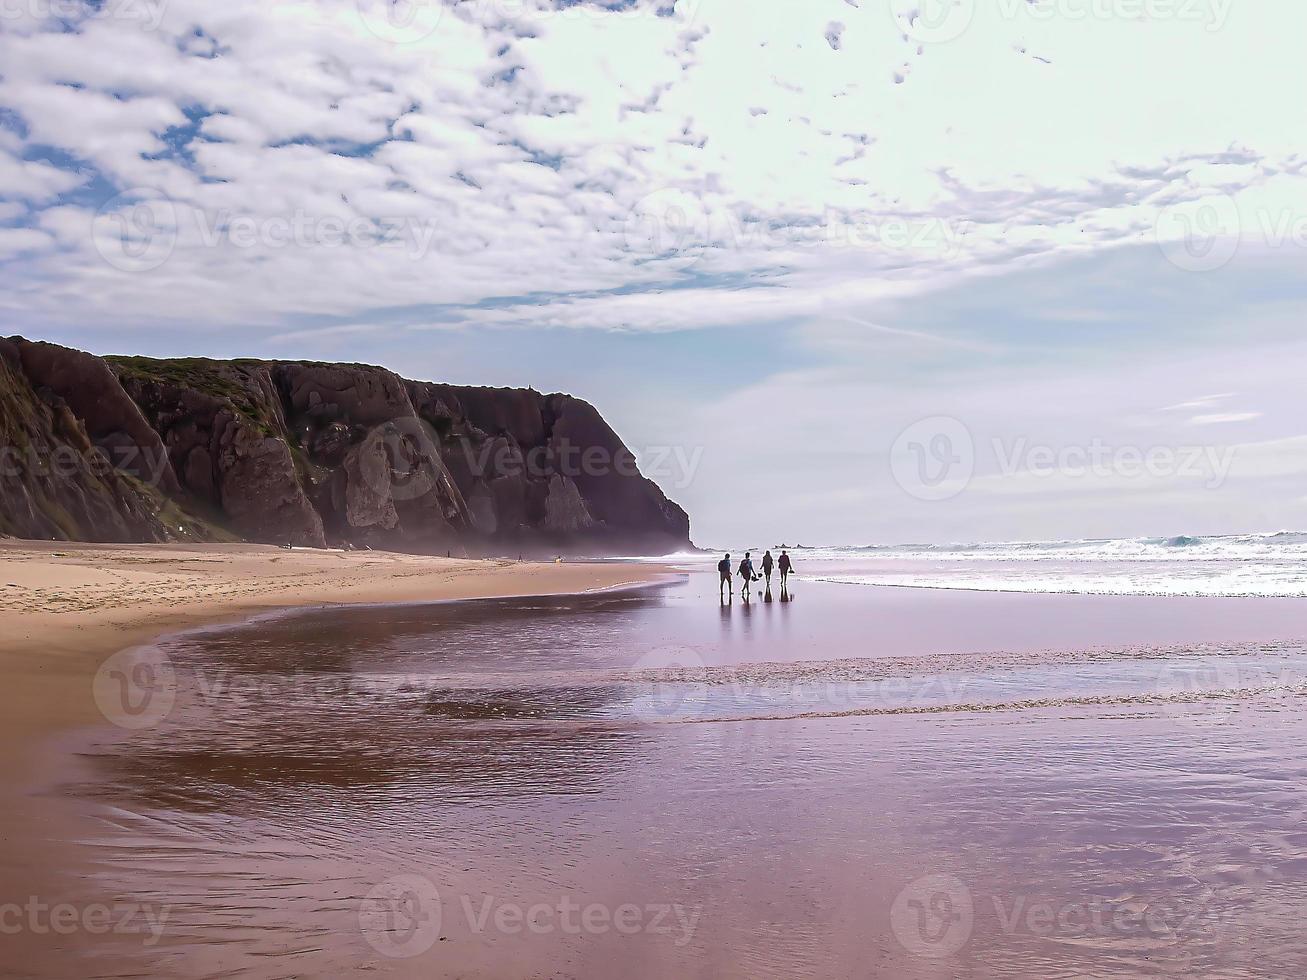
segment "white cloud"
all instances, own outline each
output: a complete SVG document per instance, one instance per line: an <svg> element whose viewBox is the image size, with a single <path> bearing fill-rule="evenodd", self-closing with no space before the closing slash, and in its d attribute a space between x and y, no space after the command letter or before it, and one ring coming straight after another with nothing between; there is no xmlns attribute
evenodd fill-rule
<svg viewBox="0 0 1307 980"><path fill-rule="evenodd" d="M54 243L52 237L40 231L29 229L20 229L0 228L0 259L24 252L36 251L48 248Z"/></svg>
<svg viewBox="0 0 1307 980"><path fill-rule="evenodd" d="M144 274L107 266L93 245L91 208L64 222L63 253L36 271L70 288L25 297L54 316L106 316L100 303L73 310L68 295L109 288L122 323L168 317L183 305L209 322L260 321L323 311L364 317L375 310L539 294L542 301L468 313L469 321L661 330L707 326L842 305L854 313L869 301L979 270L1151 239L1160 209L1220 190L1250 202L1249 220L1304 205L1299 148L1269 92L1289 91L1302 69L1291 41L1307 24L1302 5L1286 2L1142 24L1128 12L1083 18L1033 13L1019 4L979 5L974 21L947 43L918 42L924 27L877 4L683 1L666 17L667 0L642 0L627 10L543 1L417 4L416 28L386 22L383 2L173 2L90 9L73 30L33 21L0 37L0 104L20 118L26 135L10 153L51 145L121 189L175 202L212 227L227 219L419 220L429 227L411 248L245 246L179 233L165 265ZM0 192L48 199L82 182L82 175L8 158L0 167ZM651 192L667 190L674 208L642 212ZM697 275L711 280L691 291L661 288ZM763 279L768 291L739 291L739 280ZM587 298L620 287L642 298ZM711 292L715 300L696 317L691 302ZM1175 77L1187 78L1184 100L1171 98Z"/></svg>
<svg viewBox="0 0 1307 980"><path fill-rule="evenodd" d="M80 185L83 181L81 177L41 162L19 160L0 150L0 195L39 202L51 199Z"/></svg>
<svg viewBox="0 0 1307 980"><path fill-rule="evenodd" d="M1241 413L1213 413L1197 415L1191 418L1189 424L1199 426L1227 424L1251 421L1263 417L1261 412L1243 412Z"/></svg>
<svg viewBox="0 0 1307 980"><path fill-rule="evenodd" d="M1222 393L1218 394L1208 395L1164 407L1161 412L1189 411L1213 407L1223 401L1235 397L1235 393Z"/></svg>
<svg viewBox="0 0 1307 980"><path fill-rule="evenodd" d="M269 342L275 344L292 344L366 336L383 332L384 328L370 324L342 324L333 326L283 332L269 338Z"/></svg>

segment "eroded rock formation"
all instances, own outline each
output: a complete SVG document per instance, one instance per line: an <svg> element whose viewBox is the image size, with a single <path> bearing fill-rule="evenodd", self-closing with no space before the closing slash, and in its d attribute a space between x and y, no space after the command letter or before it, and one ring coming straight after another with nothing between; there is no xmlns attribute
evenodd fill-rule
<svg viewBox="0 0 1307 980"><path fill-rule="evenodd" d="M6 452L0 472L0 532L14 536L114 541L239 539L314 546L347 545L457 554L665 552L689 546L688 517L636 468L633 456L592 405L567 395L413 382L373 366L276 361L98 357L54 345L13 338L0 341L0 432Z"/></svg>

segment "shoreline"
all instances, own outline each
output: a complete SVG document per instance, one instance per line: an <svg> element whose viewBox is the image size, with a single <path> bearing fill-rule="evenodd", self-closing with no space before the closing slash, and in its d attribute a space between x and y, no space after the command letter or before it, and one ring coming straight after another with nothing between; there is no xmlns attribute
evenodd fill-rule
<svg viewBox="0 0 1307 980"><path fill-rule="evenodd" d="M276 548L109 547L0 542L0 605L19 627L0 639L0 663L27 667L0 697L0 707L29 714L43 704L38 745L32 718L0 721L28 740L0 749L24 765L30 784L7 787L0 876L9 903L153 909L163 936L24 933L6 936L0 973L36 977L76 976L89 955L137 975L192 976L276 971L312 977L375 969L397 976L511 975L524 957L557 958L557 949L458 912L488 900L508 909L561 900L610 909L634 895L702 912L704 933L683 949L652 930L639 938L592 936L563 953L605 975L639 949L651 976L674 975L717 948L729 975L752 976L750 949L732 945L735 901L695 884L702 868L726 854L765 899L751 914L770 915L800 876L811 887L856 888L888 941L893 933L891 896L942 865L979 894L1030 894L1030 879L998 876L959 861L974 838L974 821L918 829L922 801L958 799L979 813L995 799L1036 787L1018 813L1044 814L1048 780L1081 771L1086 802L1114 779L1124 800L1154 799L1157 772L1105 763L1082 772L1086 739L1120 737L1146 761L1159 743L1180 779L1196 738L1218 740L1246 719L1278 717L1257 700L1207 696L1204 679L1304 676L1302 601L996 593L803 583L803 604L735 602L718 610L712 573L690 572L688 585L612 603L598 595L619 655L587 656L597 625L576 599L498 604L496 597L595 594L666 581L678 568L616 561L558 565L420 558L379 553L289 553ZM216 636L213 656L193 650L194 665L235 658L249 679L280 663L313 671L348 648L346 671L431 664L440 678L435 714L390 704L273 696L245 712L219 688L212 708L135 744L132 731L102 721L89 679L106 653L224 628L233 621L257 624L247 642ZM741 674L686 715L627 691L631 712L610 717L603 699L587 706L591 670L688 649L707 666ZM356 900L417 867L445 903L441 946L394 963L368 937ZM577 816L577 793L586 793L581 835L524 835L542 879L515 879L501 840ZM654 837L654 861L621 864L650 845L647 814L664 804L675 820L716 829L705 850L686 852L675 833ZM1092 806L1076 840L1084 866L1108 874ZM824 857L830 833L854 847L863 875L854 883ZM1149 658L1149 641L1166 651L1205 641L1240 659ZM740 825L787 842L796 862L778 870L773 849L741 844ZM791 809L802 794L825 798L831 818L813 833ZM870 835L857 815L888 797L907 807ZM1011 940L978 914L976 949ZM568 610L531 634L533 611L507 612L518 605ZM1265 659L1263 646L1273 640L1299 643L1290 660ZM1070 888L1079 881L1052 857L1038 871ZM1004 745L1033 762L1014 783ZM379 624L328 610L377 608ZM467 695L455 679L465 661L476 675ZM1007 868L1010 841L997 838L989 850ZM522 806L468 806L468 802L510 796ZM849 949L836 933L827 960L836 965ZM455 630L460 644L430 643L433 630ZM1235 641L1259 648L1248 674ZM521 649L504 641L516 624L529 629ZM210 789L197 792L190 776L212 773ZM1218 797L1181 816L1187 827ZM470 740L447 734L480 723ZM1214 867L1229 857L1217 848L1205 860ZM1145 692L1137 709L1122 688ZM833 707L809 711L812 693ZM1199 688L1179 685L1195 669Z"/></svg>
<svg viewBox="0 0 1307 980"><path fill-rule="evenodd" d="M108 722L95 706L92 681L105 657L189 630L224 626L260 617L344 606L388 605L582 593L655 584L668 574L667 566L612 562L535 563L496 559L455 559L371 551L288 550L268 545L93 544L0 539L0 609L7 623L0 645L0 805L5 813L0 828L0 894L54 898L65 889L60 880L84 862L72 853L86 835L79 816L52 791L75 766L65 747L75 732Z"/></svg>

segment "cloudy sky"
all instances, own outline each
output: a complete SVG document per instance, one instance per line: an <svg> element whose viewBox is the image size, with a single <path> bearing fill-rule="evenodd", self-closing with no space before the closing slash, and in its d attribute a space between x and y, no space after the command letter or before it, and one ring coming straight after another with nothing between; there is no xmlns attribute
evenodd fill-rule
<svg viewBox="0 0 1307 980"><path fill-rule="evenodd" d="M1307 527L1307 413L1303 413L1307 236L1306 4L1296 0L643 0L605 4L551 0L99 0L0 0L0 330L107 352L322 358L381 363L411 377L571 391L597 404L671 495L688 507L701 543L781 538L808 543L984 540L1194 533Z"/></svg>

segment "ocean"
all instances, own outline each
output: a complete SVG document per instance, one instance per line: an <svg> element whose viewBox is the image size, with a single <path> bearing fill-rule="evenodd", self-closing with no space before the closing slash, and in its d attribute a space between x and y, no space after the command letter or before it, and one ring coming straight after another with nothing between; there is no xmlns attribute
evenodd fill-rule
<svg viewBox="0 0 1307 980"><path fill-rule="evenodd" d="M308 611L182 634L140 651L141 668L176 676L175 701L150 728L87 735L84 781L63 791L94 810L97 868L84 887L169 912L167 933L154 947L106 940L96 953L107 970L186 976L330 977L361 969L386 976L739 977L1247 977L1301 975L1307 964L1299 928L1307 905L1307 697L1307 618L1299 598L1052 594L1035 569L1061 568L1067 591L1214 587L1239 570L1276 564L1287 584L1296 541L1268 537L1182 542L1085 542L936 549L793 549L799 576L785 594L759 586L723 602L706 555L657 587L584 595ZM929 578L935 588L874 588L868 581L897 574Z"/></svg>
<svg viewBox="0 0 1307 980"><path fill-rule="evenodd" d="M889 586L1007 592L1119 595L1307 597L1307 532L1281 531L1255 534L930 545L916 544L788 548L801 577L850 585ZM674 555L676 560L690 562L716 561L718 553ZM749 546L756 560L765 546ZM737 560L747 548L728 549Z"/></svg>

